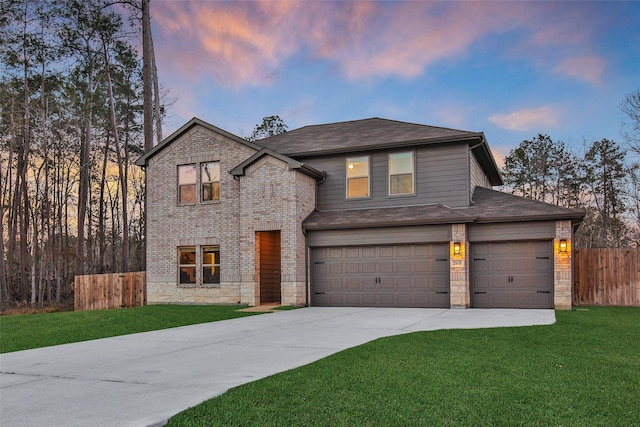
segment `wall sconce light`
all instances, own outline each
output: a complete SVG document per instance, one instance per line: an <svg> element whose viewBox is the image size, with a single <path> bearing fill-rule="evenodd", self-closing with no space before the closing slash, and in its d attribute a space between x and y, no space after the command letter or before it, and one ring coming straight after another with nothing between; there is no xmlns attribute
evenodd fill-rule
<svg viewBox="0 0 640 427"><path fill-rule="evenodd" d="M567 251L567 240L565 239L561 239L559 242L559 252L562 253L566 253Z"/></svg>
<svg viewBox="0 0 640 427"><path fill-rule="evenodd" d="M461 253L461 244L459 241L455 241L453 245L453 249L454 255L460 255Z"/></svg>

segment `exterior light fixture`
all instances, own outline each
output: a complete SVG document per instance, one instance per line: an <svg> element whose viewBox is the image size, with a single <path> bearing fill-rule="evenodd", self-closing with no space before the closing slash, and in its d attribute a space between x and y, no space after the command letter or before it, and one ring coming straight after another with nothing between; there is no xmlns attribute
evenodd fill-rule
<svg viewBox="0 0 640 427"><path fill-rule="evenodd" d="M565 239L561 239L559 242L559 252L562 253L566 253L567 251L567 240Z"/></svg>
<svg viewBox="0 0 640 427"><path fill-rule="evenodd" d="M348 168L352 170L354 168L354 164L352 163L351 162L348 166Z"/></svg>
<svg viewBox="0 0 640 427"><path fill-rule="evenodd" d="M460 255L461 253L461 244L459 241L455 241L457 242L454 242L453 247L454 255Z"/></svg>

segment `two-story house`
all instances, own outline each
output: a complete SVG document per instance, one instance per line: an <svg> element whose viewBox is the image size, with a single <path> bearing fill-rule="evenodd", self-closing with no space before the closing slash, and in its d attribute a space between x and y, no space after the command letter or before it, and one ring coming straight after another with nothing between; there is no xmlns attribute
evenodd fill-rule
<svg viewBox="0 0 640 427"><path fill-rule="evenodd" d="M147 170L147 298L149 303L258 304L273 302L285 305L406 307L442 307L570 308L572 299L572 235L585 213L491 190L503 183L484 134L376 118L304 127L252 143L198 119L194 118L136 162Z"/></svg>

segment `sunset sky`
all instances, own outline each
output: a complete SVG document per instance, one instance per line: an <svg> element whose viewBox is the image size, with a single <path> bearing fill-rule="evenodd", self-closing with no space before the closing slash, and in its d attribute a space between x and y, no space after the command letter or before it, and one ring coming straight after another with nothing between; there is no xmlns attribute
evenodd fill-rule
<svg viewBox="0 0 640 427"><path fill-rule="evenodd" d="M177 100L169 113L165 136L195 116L239 136L248 136L265 115L280 115L291 130L306 125L376 117L483 132L499 160L524 139L530 139L543 132L580 150L584 142L607 138L623 142L621 130L624 116L619 107L625 96L640 88L640 2L411 2L249 1L150 1L153 33L160 82Z"/></svg>

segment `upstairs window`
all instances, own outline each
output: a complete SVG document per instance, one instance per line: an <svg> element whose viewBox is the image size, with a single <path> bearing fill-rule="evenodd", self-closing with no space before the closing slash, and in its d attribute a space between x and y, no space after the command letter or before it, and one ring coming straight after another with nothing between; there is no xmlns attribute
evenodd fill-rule
<svg viewBox="0 0 640 427"><path fill-rule="evenodd" d="M401 153L392 153L388 155L389 179L389 195L399 195L414 194L414 163L413 152L403 152Z"/></svg>
<svg viewBox="0 0 640 427"><path fill-rule="evenodd" d="M178 248L179 270L179 284L196 284L196 247L182 247Z"/></svg>
<svg viewBox="0 0 640 427"><path fill-rule="evenodd" d="M178 166L178 204L192 204L196 202L196 164L189 164L187 165L182 165Z"/></svg>
<svg viewBox="0 0 640 427"><path fill-rule="evenodd" d="M213 247L202 247L202 280L203 284L220 284L220 248L217 246Z"/></svg>
<svg viewBox="0 0 640 427"><path fill-rule="evenodd" d="M369 156L363 156L361 157L355 157L347 158L346 167L346 192L347 198L360 198L369 197L370 193L369 166Z"/></svg>
<svg viewBox="0 0 640 427"><path fill-rule="evenodd" d="M202 194L201 192L202 201L216 201L220 200L220 166L219 162L208 162L201 164L201 176Z"/></svg>

